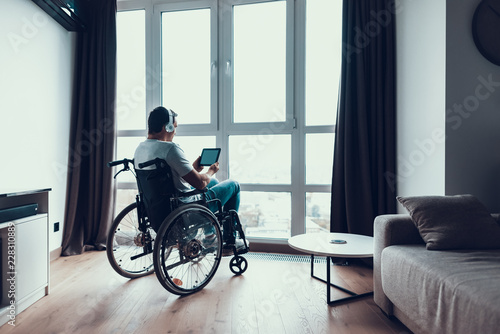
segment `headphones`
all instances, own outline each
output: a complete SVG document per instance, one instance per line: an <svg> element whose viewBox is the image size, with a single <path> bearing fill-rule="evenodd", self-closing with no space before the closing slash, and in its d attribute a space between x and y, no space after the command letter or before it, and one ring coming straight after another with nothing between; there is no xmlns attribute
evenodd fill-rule
<svg viewBox="0 0 500 334"><path fill-rule="evenodd" d="M165 126L165 128L166 132L170 133L175 131L174 122L175 120L173 119L179 115L170 109L167 109L169 118L167 123Z"/></svg>

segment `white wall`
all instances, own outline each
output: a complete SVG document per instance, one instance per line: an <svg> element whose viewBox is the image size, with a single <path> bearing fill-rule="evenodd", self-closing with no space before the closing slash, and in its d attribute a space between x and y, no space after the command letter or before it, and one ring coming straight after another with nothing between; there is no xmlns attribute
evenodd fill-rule
<svg viewBox="0 0 500 334"><path fill-rule="evenodd" d="M397 8L396 24L397 30L397 122L398 194L402 196L425 195L445 195L445 111L446 65L446 0L402 0Z"/></svg>
<svg viewBox="0 0 500 334"><path fill-rule="evenodd" d="M446 157L446 193L450 195L467 193L475 195L493 212L500 212L500 66L491 63L480 54L474 43L471 30L473 15L479 0L453 1L449 0L447 12L447 81L446 107L448 111L447 126Z"/></svg>
<svg viewBox="0 0 500 334"><path fill-rule="evenodd" d="M473 194L493 212L500 212L500 67L491 63L481 55L474 44L471 28L474 11L481 0L448 1L442 0L402 0L397 18L398 142L398 194L403 195L435 195Z"/></svg>
<svg viewBox="0 0 500 334"><path fill-rule="evenodd" d="M53 188L49 195L50 225L50 241L49 250L53 250L61 246L66 186L66 168L69 134L75 34L67 31L57 23L30 0L1 0L0 6L0 150L2 159L0 165L0 189L11 188L33 188L48 187ZM60 222L60 231L54 234L52 225L56 222Z"/></svg>

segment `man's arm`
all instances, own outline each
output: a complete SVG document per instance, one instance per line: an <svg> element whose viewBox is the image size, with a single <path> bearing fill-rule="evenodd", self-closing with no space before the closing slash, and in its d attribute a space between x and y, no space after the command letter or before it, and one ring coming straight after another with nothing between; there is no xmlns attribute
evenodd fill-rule
<svg viewBox="0 0 500 334"><path fill-rule="evenodd" d="M207 172L203 174L198 173L195 169L191 170L188 174L184 175L182 178L192 186L195 188L200 190L205 188L209 183L210 182L210 178L219 170L219 164L218 162L210 166Z"/></svg>

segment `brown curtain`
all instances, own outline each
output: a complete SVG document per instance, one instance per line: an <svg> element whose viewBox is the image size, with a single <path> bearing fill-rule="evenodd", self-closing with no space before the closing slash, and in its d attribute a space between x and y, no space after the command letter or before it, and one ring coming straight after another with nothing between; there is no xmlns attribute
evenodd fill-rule
<svg viewBox="0 0 500 334"><path fill-rule="evenodd" d="M107 232L112 220L114 201L112 170L106 167L106 163L114 158L115 126L116 68L116 0L89 0L86 14L86 31L78 33L75 55L74 85L71 121L66 204L62 250L63 255L80 254L88 249L105 249Z"/></svg>
<svg viewBox="0 0 500 334"><path fill-rule="evenodd" d="M395 187L396 151L396 113L395 98L396 94L395 79L396 70L395 61L395 14L399 2L392 0L343 0L343 46L342 69L336 132L332 186L331 213L331 231L373 235L373 220L377 215L396 212Z"/></svg>

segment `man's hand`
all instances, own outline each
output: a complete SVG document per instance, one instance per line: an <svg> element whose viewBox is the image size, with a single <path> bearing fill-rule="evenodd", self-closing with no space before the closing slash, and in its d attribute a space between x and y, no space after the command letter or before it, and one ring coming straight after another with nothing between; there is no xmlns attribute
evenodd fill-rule
<svg viewBox="0 0 500 334"><path fill-rule="evenodd" d="M200 190L206 187L209 183L211 178L219 169L219 164L218 162L211 165L206 173L201 174L195 170L197 165L199 168L199 157L193 164L194 169L182 177L188 183L195 188Z"/></svg>
<svg viewBox="0 0 500 334"><path fill-rule="evenodd" d="M219 162L217 162L215 163L210 166L208 172L207 170L207 174L212 175L216 174L218 172L219 168Z"/></svg>
<svg viewBox="0 0 500 334"><path fill-rule="evenodd" d="M192 165L195 170L199 173L203 170L204 167L200 165L201 156L199 156L193 163Z"/></svg>

